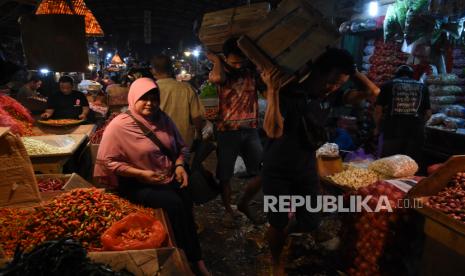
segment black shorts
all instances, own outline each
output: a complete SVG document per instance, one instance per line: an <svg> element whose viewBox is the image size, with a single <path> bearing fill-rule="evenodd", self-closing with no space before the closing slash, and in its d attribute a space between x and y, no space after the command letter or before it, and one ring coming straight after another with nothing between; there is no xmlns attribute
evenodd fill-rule
<svg viewBox="0 0 465 276"><path fill-rule="evenodd" d="M283 174L281 178L276 172L272 173L267 173L266 171L262 171L263 192L265 196L291 196L296 195L305 197L310 196L313 203L316 199L315 196L320 194L319 183L319 178L315 169L299 174L293 174L289 173ZM305 206L296 208L296 218L300 226L304 227L306 229L314 229L318 226L320 214L308 212ZM288 225L289 219L289 213L285 212L273 212L269 211L267 215L270 225L277 229L283 229Z"/></svg>

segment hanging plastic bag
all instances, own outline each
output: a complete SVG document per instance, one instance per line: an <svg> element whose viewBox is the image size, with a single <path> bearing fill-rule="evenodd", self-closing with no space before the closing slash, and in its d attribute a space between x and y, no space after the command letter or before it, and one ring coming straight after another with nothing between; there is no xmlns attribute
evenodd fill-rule
<svg viewBox="0 0 465 276"><path fill-rule="evenodd" d="M115 223L102 234L101 240L104 250L111 251L139 250L159 248L165 240L167 235L166 230L160 221L153 217L142 213L135 213L127 216Z"/></svg>

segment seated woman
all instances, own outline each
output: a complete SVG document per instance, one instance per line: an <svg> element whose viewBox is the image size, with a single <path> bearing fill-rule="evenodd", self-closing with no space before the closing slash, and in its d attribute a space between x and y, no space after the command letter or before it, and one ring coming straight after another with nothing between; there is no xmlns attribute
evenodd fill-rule
<svg viewBox="0 0 465 276"><path fill-rule="evenodd" d="M178 246L184 250L189 260L197 265L193 268L203 275L209 275L201 256L201 251L192 211L192 203L186 190L188 182L188 176L183 166L184 162L184 154L188 150L174 124L168 116L159 109L160 98L159 91L154 81L148 78L140 78L132 84L128 96L129 112L118 115L105 130L98 152L94 175L96 177L106 177L112 184L116 184L119 194L123 197L137 204L153 208L161 208L166 211L170 220Z"/></svg>

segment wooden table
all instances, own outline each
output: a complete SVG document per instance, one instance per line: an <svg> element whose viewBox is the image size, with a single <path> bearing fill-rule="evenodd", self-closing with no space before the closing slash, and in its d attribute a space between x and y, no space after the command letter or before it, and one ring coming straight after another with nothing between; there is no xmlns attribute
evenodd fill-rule
<svg viewBox="0 0 465 276"><path fill-rule="evenodd" d="M59 127L55 127L40 125L34 126L32 129L33 136L53 135L54 134L58 135L69 134L84 134L88 136L86 137L89 137L94 133L96 129L96 125L94 124L86 124L88 125L67 126Z"/></svg>
<svg viewBox="0 0 465 276"><path fill-rule="evenodd" d="M42 155L30 156L31 162L33 166L35 172L46 174L59 174L63 173L63 167L70 159L75 153L78 148L83 144L87 137L87 134L70 134L62 136L65 138L68 136L72 137L77 143L71 148L69 152L65 153L52 154L48 155ZM40 138L46 140L55 137L54 135L44 135L36 138L38 139ZM27 138L33 138L32 136ZM59 138L57 134L57 139Z"/></svg>

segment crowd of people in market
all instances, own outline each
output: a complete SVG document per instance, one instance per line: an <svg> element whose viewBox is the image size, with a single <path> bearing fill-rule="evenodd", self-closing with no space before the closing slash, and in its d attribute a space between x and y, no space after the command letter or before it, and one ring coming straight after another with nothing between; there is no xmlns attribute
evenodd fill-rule
<svg viewBox="0 0 465 276"><path fill-rule="evenodd" d="M232 228L240 212L256 223L256 214L249 208L250 202L262 188L264 195L291 195L314 196L319 194L319 179L316 164L316 150L330 139L349 152L361 147L369 148L368 144L379 140L379 157L402 153L411 156L418 164L422 164L421 150L424 125L431 114L428 91L422 83L413 78L413 69L406 65L401 66L393 79L379 88L357 69L352 55L346 50L330 48L299 71L290 82L283 84L276 71L258 71L237 46L237 40L233 38L225 42L222 56L210 52L205 55L213 65L207 80L216 86L219 103L219 110L216 121L208 122L196 88L189 83L176 80L171 57L164 55L154 56L150 61L150 68L129 70L128 75L105 78L97 74L94 80L101 83L106 94L127 96L127 109L112 120L105 130L98 152L93 175L115 189L120 196L143 206L164 209L168 215L178 245L185 251L189 261L196 264L197 274L210 275L203 260L189 190L190 161L195 153L191 150L198 141L207 141L214 136L216 140L217 167L215 174L225 211L224 225ZM41 100L42 105L31 110L42 119L70 119L93 121L95 117L84 94L76 89L76 82L71 76L63 75L58 79L58 91ZM278 273L284 271L281 254L287 235L297 229L311 231L318 227L319 216L298 208L294 221L289 221L288 213L269 213L267 238L272 257L274 271ZM357 144L355 138L339 125L339 118L333 115L335 108L347 104L358 105L363 101L370 101L375 105L373 139ZM243 158L250 181L243 189L239 202L231 202L231 180L234 174L236 161L239 156ZM27 106L30 99L42 98L38 91L43 81L36 75L31 75L14 97ZM267 104L263 125L259 124L259 98L266 98Z"/></svg>

